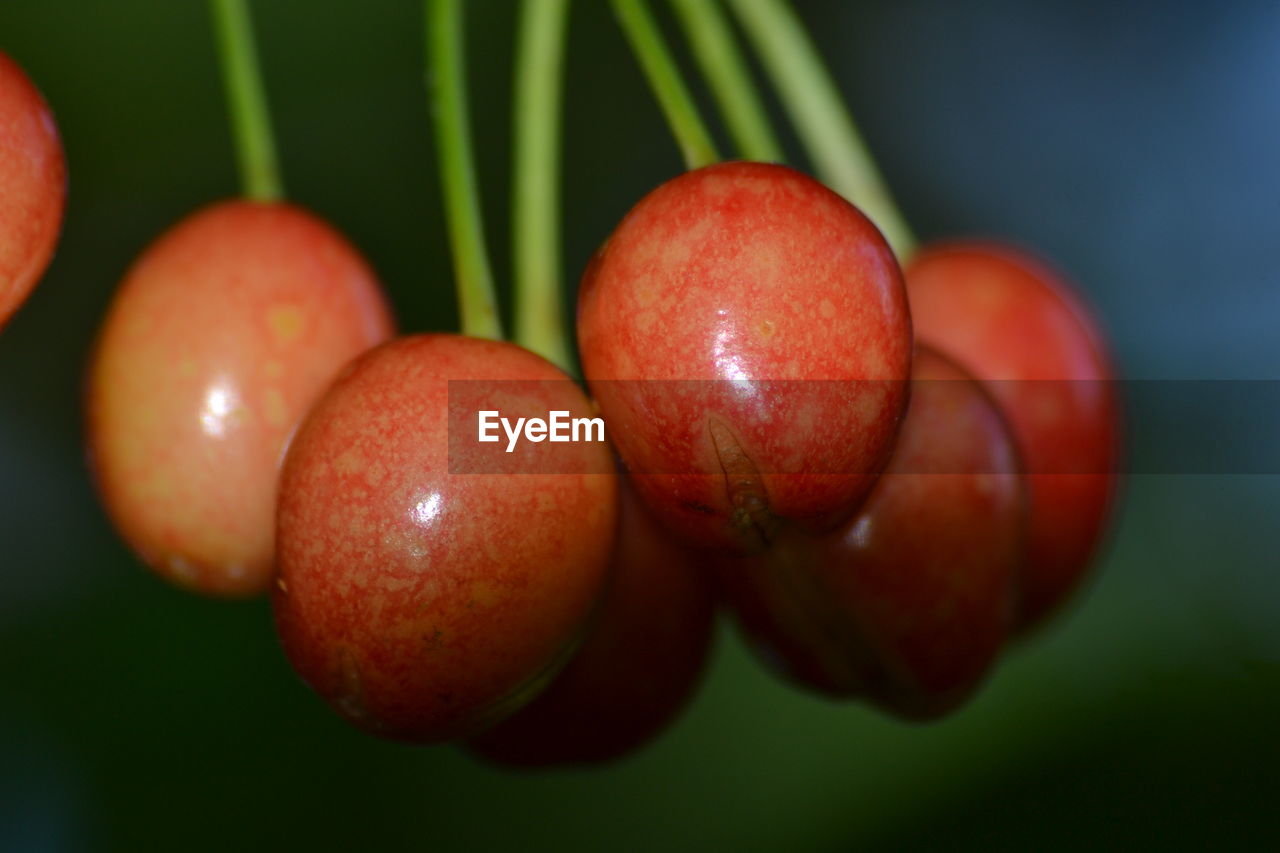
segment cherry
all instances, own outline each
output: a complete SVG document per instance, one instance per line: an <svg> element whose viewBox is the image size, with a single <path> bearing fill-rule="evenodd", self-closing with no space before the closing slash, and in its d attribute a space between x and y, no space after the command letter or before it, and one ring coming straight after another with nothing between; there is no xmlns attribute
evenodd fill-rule
<svg viewBox="0 0 1280 853"><path fill-rule="evenodd" d="M87 388L88 439L91 462L108 512L127 541L154 571L182 587L214 596L243 596L266 592L273 573L273 528L277 477L286 443L306 410L347 360L389 336L392 324L380 287L365 261L339 234L307 212L287 204L226 201L197 211L155 241L130 268L110 307L89 368Z"/></svg>
<svg viewBox="0 0 1280 853"><path fill-rule="evenodd" d="M888 456L905 401L911 344L910 325L900 271L883 237L859 211L813 179L784 166L737 161L700 168L670 180L642 199L618 226L586 272L579 295L579 341L586 376L639 493L662 522L697 543L744 553L761 548L782 520L810 530L826 530L847 518L862 500Z"/></svg>
<svg viewBox="0 0 1280 853"><path fill-rule="evenodd" d="M1037 261L1004 246L958 243L925 249L907 269L908 290L918 338L953 357L987 384L1011 422L1029 473L1031 510L1027 562L1022 584L1019 622L1024 630L1040 624L1063 603L1077 585L1098 545L1115 494L1119 436L1119 413L1113 385L1114 374L1095 320L1064 280Z"/></svg>
<svg viewBox="0 0 1280 853"><path fill-rule="evenodd" d="M0 330L27 297L48 266L54 252L62 222L66 190L65 160L54 118L42 96L22 70L10 57L0 51Z"/></svg>
<svg viewBox="0 0 1280 853"><path fill-rule="evenodd" d="M891 462L857 515L835 532L816 539L790 532L763 555L720 562L717 575L742 628L765 661L800 685L837 697L863 696L904 717L934 717L959 705L974 689L996 659L1010 627L1025 524L1025 496L1012 436L995 404L979 384L947 359L925 348L916 349L911 400Z"/></svg>
<svg viewBox="0 0 1280 853"><path fill-rule="evenodd" d="M629 754L657 736L689 702L701 677L711 644L714 612L712 591L699 557L676 541L652 520L629 487L620 488L619 527L611 565L611 580L590 632L568 665L539 697L514 715L469 742L471 750L495 762L519 767L606 762Z"/></svg>
<svg viewBox="0 0 1280 853"><path fill-rule="evenodd" d="M378 735L416 741L437 741L467 734L506 716L542 688L571 654L605 582L616 517L616 478L606 443L579 442L555 445L523 443L516 448L513 473L489 473L494 460L507 458L501 445L460 440L475 435L477 406L521 417L553 411L588 412L591 406L582 391L551 363L513 344L434 333L400 339L375 348L349 366L314 407L291 444L282 474L278 509L276 622L285 653L302 678L346 719ZM454 415L466 409L469 431L463 431ZM538 468L552 456L556 465Z"/></svg>

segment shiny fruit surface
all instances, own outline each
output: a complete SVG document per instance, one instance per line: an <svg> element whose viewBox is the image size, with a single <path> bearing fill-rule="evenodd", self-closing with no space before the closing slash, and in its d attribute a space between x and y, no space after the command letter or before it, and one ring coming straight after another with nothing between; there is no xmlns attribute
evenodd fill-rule
<svg viewBox="0 0 1280 853"><path fill-rule="evenodd" d="M900 271L890 249L874 226L855 208L813 179L784 166L734 161L694 170L666 182L641 200L620 223L589 267L579 292L579 339L585 373L640 495L662 522L697 544L735 552L758 551L783 520L811 530L826 530L847 518L867 492L889 453L905 401L911 346L910 325Z"/></svg>
<svg viewBox="0 0 1280 853"><path fill-rule="evenodd" d="M450 383L469 383L468 400L513 416L553 410L588 411L591 406L579 387L546 360L512 344L452 335L403 337L370 351L349 366L311 411L289 449L281 481L278 517L278 580L273 599L278 632L287 656L302 678L344 718L380 736L424 742L464 736L514 711L548 682L579 642L605 584L617 513L617 479L606 443L564 444L563 471L588 472L474 473L468 457L494 445L451 445ZM531 465L547 445L524 444Z"/></svg>
<svg viewBox="0 0 1280 853"><path fill-rule="evenodd" d="M0 329L28 296L51 260L61 228L66 192L66 167L58 130L48 105L22 69L8 56L0 51Z"/></svg>
<svg viewBox="0 0 1280 853"><path fill-rule="evenodd" d="M164 234L137 259L118 289L101 330L87 378L87 429L91 463L108 512L128 543L158 574L185 588L215 596L245 596L266 592L272 578L274 513L279 468L287 442L304 414L345 362L391 335L392 321L381 288L364 260L343 237L311 214L287 204L227 201L197 211Z"/></svg>
<svg viewBox="0 0 1280 853"><path fill-rule="evenodd" d="M909 265L906 277L918 339L953 358L989 386L1012 425L1028 473L1031 509L1027 560L1018 619L1023 628L1035 627L1061 606L1083 578L1103 534L1116 489L1121 422L1113 371L1095 320L1061 277L1033 259L1002 246L958 243L924 249Z"/></svg>
<svg viewBox="0 0 1280 853"><path fill-rule="evenodd" d="M929 718L953 709L973 691L999 654L1011 624L1025 529L1025 492L1011 435L994 402L978 383L951 362L922 347L916 353L910 405L893 458L860 512L838 531L816 540L797 534L782 539L765 555L720 564L719 578L744 630L762 657L794 682L833 696L863 696L901 716Z"/></svg>
<svg viewBox="0 0 1280 853"><path fill-rule="evenodd" d="M529 767L606 762L633 752L660 734L690 702L702 677L713 636L715 602L702 555L685 547L651 519L629 487L620 488L619 528L612 556L610 584L588 635L568 665L533 703L469 742L470 749L496 763Z"/></svg>

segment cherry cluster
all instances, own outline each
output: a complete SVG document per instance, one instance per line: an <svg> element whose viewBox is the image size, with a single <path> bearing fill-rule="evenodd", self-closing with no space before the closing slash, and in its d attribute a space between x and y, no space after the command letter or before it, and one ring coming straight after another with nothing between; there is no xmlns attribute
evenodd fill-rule
<svg viewBox="0 0 1280 853"><path fill-rule="evenodd" d="M104 498L122 532L151 566L174 582L212 595L271 592L284 651L305 681L346 718L377 734L422 742L466 737L481 754L519 764L610 758L650 738L690 699L709 649L714 601L721 600L768 663L799 684L830 695L865 697L902 716L925 717L951 710L974 690L1010 638L1041 623L1075 588L1099 539L1113 489L1111 474L1055 474L1055 455L1092 459L1087 471L1113 470L1116 410L1106 382L982 382L986 380L1099 380L1111 376L1093 323L1060 279L1004 247L955 243L922 250L903 274L882 236L857 209L815 180L785 166L736 161L688 172L656 188L629 213L591 263L580 290L578 330L585 374L621 461L641 474L612 476L605 445L575 444L580 473L450 474L449 380L504 380L492 407L585 410L588 399L555 365L514 344L442 333L388 339L392 327L378 286L351 247L309 215L289 206L230 202L199 212L152 245L127 276L106 321L91 369L88 400L93 461ZM773 394L736 393L711 412L687 394L644 408L618 389L663 388L662 380L704 380L741 390L746 377Z"/></svg>
<svg viewBox="0 0 1280 853"><path fill-rule="evenodd" d="M664 527L703 549L720 597L766 664L801 686L835 697L861 697L901 716L926 719L950 711L971 695L1009 640L1035 628L1062 605L1080 581L1102 535L1114 491L1118 418L1111 371L1096 324L1063 280L1030 257L1000 245L958 242L925 247L902 270L881 234L855 207L815 180L784 166L737 161L690 171L652 191L628 214L595 258L580 287L578 333L585 371L637 493ZM612 380L707 380L724 394L652 393L650 384Z"/></svg>
<svg viewBox="0 0 1280 853"><path fill-rule="evenodd" d="M500 339L440 333L399 336L379 281L356 249L312 213L273 198L224 201L194 212L148 247L125 275L103 324L89 367L86 402L90 463L108 514L139 557L166 580L217 598L270 594L283 651L304 681L347 720L377 735L420 743L461 739L475 752L503 764L540 765L611 760L651 740L688 704L705 670L717 608L734 620L764 663L795 684L831 697L864 699L902 718L929 719L953 710L970 697L1008 644L1045 622L1077 589L1102 536L1114 496L1119 414L1104 344L1094 321L1065 281L1035 260L1004 245L954 242L919 249L904 266L868 216L823 183L787 166L742 159L693 168L654 189L632 208L590 261L578 291L577 337L586 389L542 355ZM17 68L0 56L0 227L0 319L28 292L51 253L65 191L61 153L46 107ZM450 382L476 381L476 409L599 412L611 443L577 443L559 455L560 468L509 474L459 473L459 445L451 439Z"/></svg>

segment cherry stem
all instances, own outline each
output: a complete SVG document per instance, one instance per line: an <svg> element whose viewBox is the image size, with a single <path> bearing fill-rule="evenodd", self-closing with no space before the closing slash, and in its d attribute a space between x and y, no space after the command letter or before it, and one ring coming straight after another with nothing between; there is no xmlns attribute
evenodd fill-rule
<svg viewBox="0 0 1280 853"><path fill-rule="evenodd" d="M728 0L764 63L821 178L830 187L861 208L880 229L900 259L905 259L915 248L915 240L877 168L834 81L802 23L786 0Z"/></svg>
<svg viewBox="0 0 1280 853"><path fill-rule="evenodd" d="M243 194L248 198L260 201L275 201L284 196L268 108L255 46L252 24L245 0L210 0L237 156Z"/></svg>
<svg viewBox="0 0 1280 853"><path fill-rule="evenodd" d="M502 339L502 330L494 293L493 277L485 241L475 173L468 114L462 0L426 0L426 49L428 57L428 83L436 140L437 157L445 204L463 333L469 336Z"/></svg>
<svg viewBox="0 0 1280 853"><path fill-rule="evenodd" d="M678 15L701 71L710 84L740 155L748 159L764 162L783 162L786 158L775 134L744 57L739 48L729 22L717 0L669 0Z"/></svg>
<svg viewBox="0 0 1280 853"><path fill-rule="evenodd" d="M561 127L565 33L568 19L569 0L524 0L521 12L515 64L513 125L514 129L512 218L516 309L516 341L568 371L571 358L565 335L561 283Z"/></svg>
<svg viewBox="0 0 1280 853"><path fill-rule="evenodd" d="M648 5L644 0L613 0L614 11L653 90L682 152L687 168L694 169L719 161L719 156L711 137L704 124Z"/></svg>

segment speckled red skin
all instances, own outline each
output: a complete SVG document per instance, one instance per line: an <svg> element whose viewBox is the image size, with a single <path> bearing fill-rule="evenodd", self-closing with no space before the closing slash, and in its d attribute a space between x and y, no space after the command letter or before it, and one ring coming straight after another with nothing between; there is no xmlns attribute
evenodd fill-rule
<svg viewBox="0 0 1280 853"><path fill-rule="evenodd" d="M1116 491L1121 419L1113 381L1115 375L1095 320L1063 279L1035 260L1003 246L972 243L958 243L927 248L913 259L906 274L918 338L951 356L987 384L1011 422L1029 473L1031 512L1027 561L1018 618L1023 631L1040 625L1065 602L1084 577L1104 531ZM1039 383L1025 380L1083 380Z"/></svg>
<svg viewBox="0 0 1280 853"><path fill-rule="evenodd" d="M853 513L888 457L904 404L911 349L910 323L899 267L880 233L855 207L807 176L783 166L734 161L688 172L658 187L632 209L594 259L579 289L578 328L584 371L640 495L663 523L695 543L736 552L758 550L782 521L810 530L830 529ZM797 382L750 389L732 382L740 380L844 380L840 382ZM611 382L607 380L700 380L695 383Z"/></svg>
<svg viewBox="0 0 1280 853"><path fill-rule="evenodd" d="M66 190L66 167L58 130L51 111L39 92L22 70L11 58L0 51L0 330L27 297L46 269L55 249L62 222Z"/></svg>
<svg viewBox="0 0 1280 853"><path fill-rule="evenodd" d="M515 715L469 741L470 750L496 763L528 767L600 763L615 760L639 749L665 730L690 702L700 682L711 645L714 623L714 598L702 555L686 548L652 520L630 488L621 488L619 527L611 564L611 581L589 634L568 665L541 695Z"/></svg>
<svg viewBox="0 0 1280 853"><path fill-rule="evenodd" d="M104 322L87 375L87 435L90 461L106 508L125 539L157 574L186 589L213 596L239 597L266 593L273 575L274 508L279 469L287 441L310 406L349 359L391 336L392 320L376 277L355 249L334 230L305 211L287 204L226 201L199 210L165 233L140 256L121 283Z"/></svg>
<svg viewBox="0 0 1280 853"><path fill-rule="evenodd" d="M857 516L835 533L816 539L793 535L780 540L766 555L719 563L718 574L725 596L751 642L767 663L798 684L834 697L864 697L903 717L930 719L953 709L971 695L998 656L1011 624L1025 531L1025 490L1011 433L993 401L976 381L948 360L922 347L916 353L912 398L892 460Z"/></svg>
<svg viewBox="0 0 1280 853"><path fill-rule="evenodd" d="M286 655L304 680L345 718L378 736L430 743L465 735L509 714L546 684L570 656L604 587L617 512L616 481L606 443L566 444L563 470L609 473L450 474L449 380L548 380L504 392L493 408L512 415L556 409L584 412L590 405L582 391L549 362L512 344L451 335L421 335L392 341L356 359L315 406L290 447L281 480L277 539L279 574L274 600L277 627ZM532 461L548 445L522 445ZM454 457L455 471L465 467L466 460Z"/></svg>

